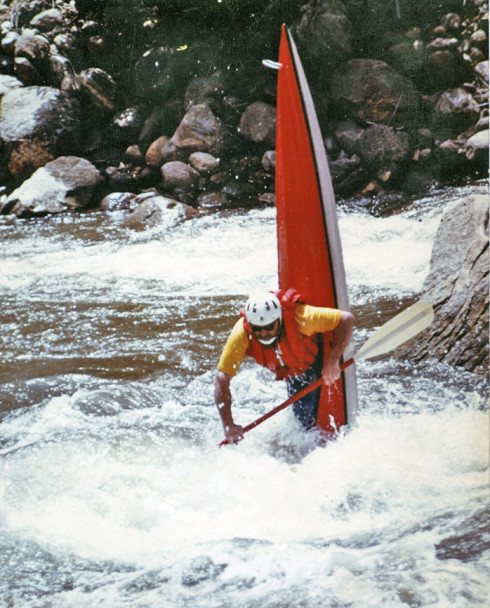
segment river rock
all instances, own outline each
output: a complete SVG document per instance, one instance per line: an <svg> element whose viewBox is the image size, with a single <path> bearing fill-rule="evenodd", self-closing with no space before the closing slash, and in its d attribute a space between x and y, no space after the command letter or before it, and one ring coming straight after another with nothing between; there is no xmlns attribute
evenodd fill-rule
<svg viewBox="0 0 490 608"><path fill-rule="evenodd" d="M0 74L0 97L4 96L7 93L15 89L19 88L23 86L23 84L20 80L13 76L4 74Z"/></svg>
<svg viewBox="0 0 490 608"><path fill-rule="evenodd" d="M3 52L10 56L15 56L15 48L17 40L20 35L18 32L11 30L1 39L1 47Z"/></svg>
<svg viewBox="0 0 490 608"><path fill-rule="evenodd" d="M123 225L130 228L137 229L143 229L147 227L164 224L168 227L174 226L197 215L198 211L185 204L163 196L153 196L145 199L140 203L136 205L133 212L124 220ZM138 203L138 197L131 202L131 207Z"/></svg>
<svg viewBox="0 0 490 608"><path fill-rule="evenodd" d="M394 166L402 164L409 160L411 153L411 149L407 133L397 131L385 125L373 125L364 130L359 140L358 153L364 164L372 170L377 172L385 170L393 170Z"/></svg>
<svg viewBox="0 0 490 608"><path fill-rule="evenodd" d="M480 112L477 102L473 98L471 94L462 87L456 87L442 93L436 105L434 112L434 116L437 127L454 136L472 126L479 120Z"/></svg>
<svg viewBox="0 0 490 608"><path fill-rule="evenodd" d="M40 12L30 21L30 27L37 29L41 32L49 32L59 26L63 23L63 17L61 11L55 8Z"/></svg>
<svg viewBox="0 0 490 608"><path fill-rule="evenodd" d="M370 122L400 126L413 119L419 105L419 95L410 81L386 63L382 61L369 59L352 59L338 68L332 76L330 96L342 115L347 115L361 124Z"/></svg>
<svg viewBox="0 0 490 608"><path fill-rule="evenodd" d="M474 70L483 80L484 82L488 84L489 80L489 61L487 60L483 60L485 61L481 61L475 65Z"/></svg>
<svg viewBox="0 0 490 608"><path fill-rule="evenodd" d="M102 110L111 111L115 109L115 103L117 92L117 84L109 74L100 68L90 68L82 71L79 75L79 82L81 86L86 93L89 100L97 109Z"/></svg>
<svg viewBox="0 0 490 608"><path fill-rule="evenodd" d="M349 174L360 166L361 160L357 154L353 154L351 158L343 151L341 151L336 160L329 162L329 166L332 180L334 184L346 179Z"/></svg>
<svg viewBox="0 0 490 608"><path fill-rule="evenodd" d="M105 196L100 203L99 209L103 211L107 211L111 212L125 210L129 210L131 203L134 199L136 195L130 192L112 192Z"/></svg>
<svg viewBox="0 0 490 608"><path fill-rule="evenodd" d="M16 2L14 3L10 2L10 4L14 4L15 12L14 12L16 27L17 25L26 26L34 16L42 11L52 8L52 1L48 0L30 0L27 2Z"/></svg>
<svg viewBox="0 0 490 608"><path fill-rule="evenodd" d="M116 113L112 120L111 130L110 134L113 141L117 144L125 143L128 144L138 140L138 136L144 123L144 117L142 109L140 106L132 106L124 109Z"/></svg>
<svg viewBox="0 0 490 608"><path fill-rule="evenodd" d="M167 136L161 136L151 143L147 150L145 154L145 162L151 167L161 167L164 162L164 153L165 146L168 142L170 138Z"/></svg>
<svg viewBox="0 0 490 608"><path fill-rule="evenodd" d="M33 32L25 32L19 36L16 42L15 49L15 55L18 57L23 57L27 58L33 62L39 62L46 59L49 53L49 41L45 37Z"/></svg>
<svg viewBox="0 0 490 608"><path fill-rule="evenodd" d="M164 147L164 152L165 160L182 160L187 158L192 152L202 151L219 156L226 144L229 135L222 121L214 115L210 108L205 104L197 104L190 107L177 128L174 134Z"/></svg>
<svg viewBox="0 0 490 608"><path fill-rule="evenodd" d="M261 161L262 168L267 172L274 173L276 165L276 150L267 150L263 155Z"/></svg>
<svg viewBox="0 0 490 608"><path fill-rule="evenodd" d="M72 64L68 58L57 52L52 52L49 57L50 73L50 78L51 84L57 88L60 88L65 77L75 77L75 73Z"/></svg>
<svg viewBox="0 0 490 608"><path fill-rule="evenodd" d="M470 160L488 167L489 149L489 130L487 129L478 132L469 138L466 142L464 146L466 157Z"/></svg>
<svg viewBox="0 0 490 608"><path fill-rule="evenodd" d="M404 348L398 356L408 353L417 361L432 358L482 374L488 374L489 357L488 348L488 247L489 243L488 228L489 217L487 192L450 204L445 211L434 241L429 274L423 286L423 297L433 305L435 312L435 320L431 327Z"/></svg>
<svg viewBox="0 0 490 608"><path fill-rule="evenodd" d="M457 33L461 28L461 17L456 13L451 12L446 14L442 19L441 24L448 32L452 32Z"/></svg>
<svg viewBox="0 0 490 608"><path fill-rule="evenodd" d="M161 172L163 180L163 186L167 192L172 192L178 188L186 192L189 191L193 191L197 185L200 175L193 167L181 161L171 161L161 166Z"/></svg>
<svg viewBox="0 0 490 608"><path fill-rule="evenodd" d="M71 156L59 157L40 168L18 188L9 195L2 209L2 214L13 213L19 217L33 217L59 213L76 209L88 208L94 203L93 197L102 182L102 178L98 170L88 161L82 158Z"/></svg>
<svg viewBox="0 0 490 608"><path fill-rule="evenodd" d="M30 86L41 85L43 81L43 77L30 60L25 57L15 57L14 62L14 72L17 78L26 86Z"/></svg>
<svg viewBox="0 0 490 608"><path fill-rule="evenodd" d="M259 143L269 146L275 146L276 111L273 106L265 102L254 102L247 107L240 119L238 131L241 135L255 143Z"/></svg>
<svg viewBox="0 0 490 608"><path fill-rule="evenodd" d="M302 14L299 20L292 28L294 35L303 56L306 61L313 59L317 61L321 60L322 72L329 72L341 63L351 58L353 50L352 45L352 26L347 16L344 4L339 0L311 0L302 7Z"/></svg>
<svg viewBox="0 0 490 608"><path fill-rule="evenodd" d="M76 64L77 64L81 61L82 53L80 48L77 42L77 38L70 32L64 32L59 34L54 37L53 42L59 51L60 52Z"/></svg>
<svg viewBox="0 0 490 608"><path fill-rule="evenodd" d="M357 152L359 147L359 141L365 129L353 121L344 121L337 126L335 130L335 136L340 147L346 154L353 154Z"/></svg>
<svg viewBox="0 0 490 608"><path fill-rule="evenodd" d="M31 175L34 170L42 166L60 154L72 152L76 152L80 123L80 103L65 93L54 88L33 86L15 89L3 96L0 102L0 137L6 145L8 169L13 176L18 177Z"/></svg>
<svg viewBox="0 0 490 608"><path fill-rule="evenodd" d="M205 176L210 175L217 172L219 168L220 164L220 160L208 153L204 152L195 152L189 156L189 162L200 174Z"/></svg>

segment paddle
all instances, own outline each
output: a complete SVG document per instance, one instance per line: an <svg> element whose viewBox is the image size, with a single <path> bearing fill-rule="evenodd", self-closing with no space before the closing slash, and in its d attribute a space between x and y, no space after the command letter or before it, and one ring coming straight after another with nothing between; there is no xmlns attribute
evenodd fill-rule
<svg viewBox="0 0 490 608"><path fill-rule="evenodd" d="M427 302L421 301L414 304L388 321L375 331L354 356L341 364L342 371L357 361L365 359L370 359L387 353L415 336L431 324L434 318L434 312L432 306ZM262 416L243 428L244 433L254 428L269 418L298 400L304 396L322 385L324 379L320 378ZM232 442L225 438L218 446L228 445Z"/></svg>

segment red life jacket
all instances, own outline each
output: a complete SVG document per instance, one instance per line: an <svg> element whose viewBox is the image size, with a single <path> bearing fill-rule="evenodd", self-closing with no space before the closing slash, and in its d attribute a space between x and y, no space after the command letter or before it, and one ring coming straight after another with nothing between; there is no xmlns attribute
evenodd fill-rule
<svg viewBox="0 0 490 608"><path fill-rule="evenodd" d="M272 292L278 297L281 304L283 319L278 339L271 345L263 345L253 336L251 328L246 318L245 309L241 309L240 313L244 320L244 326L249 338L249 344L245 355L253 357L261 365L274 372L277 380L286 379L290 377L299 375L308 369L313 363L318 353L318 344L315 336L307 336L300 333L294 315L295 304L301 300L301 295L293 289Z"/></svg>

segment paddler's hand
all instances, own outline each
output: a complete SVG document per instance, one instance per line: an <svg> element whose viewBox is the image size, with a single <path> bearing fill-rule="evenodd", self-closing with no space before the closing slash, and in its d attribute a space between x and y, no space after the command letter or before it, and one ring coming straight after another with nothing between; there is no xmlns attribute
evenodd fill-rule
<svg viewBox="0 0 490 608"><path fill-rule="evenodd" d="M331 384L340 378L341 375L340 362L338 359L331 359L329 358L323 369L322 374L323 382L327 385Z"/></svg>
<svg viewBox="0 0 490 608"><path fill-rule="evenodd" d="M244 435L242 426L233 423L225 426L224 428L226 439L231 443L236 443L242 440Z"/></svg>

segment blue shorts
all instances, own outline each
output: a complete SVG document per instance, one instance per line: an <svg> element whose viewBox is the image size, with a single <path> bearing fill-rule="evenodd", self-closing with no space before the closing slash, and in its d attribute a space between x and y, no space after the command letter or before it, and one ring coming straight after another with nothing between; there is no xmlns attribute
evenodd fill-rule
<svg viewBox="0 0 490 608"><path fill-rule="evenodd" d="M316 425L320 397L322 386L306 395L292 405L294 415L301 423L306 430L310 429ZM314 382L321 376L323 367L323 344L321 339L319 339L319 352L312 366L300 375L290 378L287 383L288 396L292 396L302 389Z"/></svg>

